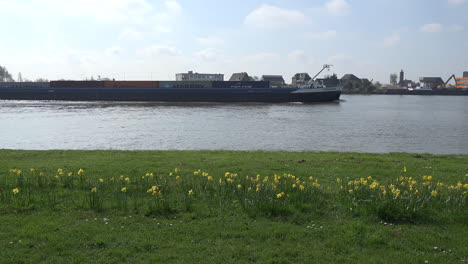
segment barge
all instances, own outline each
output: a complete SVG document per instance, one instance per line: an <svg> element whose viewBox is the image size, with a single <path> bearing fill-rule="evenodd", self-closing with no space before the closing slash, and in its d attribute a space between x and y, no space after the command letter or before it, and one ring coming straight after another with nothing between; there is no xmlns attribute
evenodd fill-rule
<svg viewBox="0 0 468 264"><path fill-rule="evenodd" d="M328 87L313 79L325 69L329 69L330 65L324 65L323 69L307 83L299 87L287 87L271 88L269 82L263 81L234 82L230 81L204 81L200 82L190 81L54 81L43 83L4 83L0 85L0 99L5 100L59 100L82 101L150 101L173 102L259 102L272 103L295 102L327 102L339 100L341 93L341 86Z"/></svg>

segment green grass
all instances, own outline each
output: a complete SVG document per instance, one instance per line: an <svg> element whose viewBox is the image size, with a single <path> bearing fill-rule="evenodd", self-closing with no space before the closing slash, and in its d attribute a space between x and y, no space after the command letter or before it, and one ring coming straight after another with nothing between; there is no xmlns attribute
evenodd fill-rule
<svg viewBox="0 0 468 264"><path fill-rule="evenodd" d="M458 182L467 183L468 155L437 156L425 154L294 153L284 152L180 151L29 151L0 150L0 254L0 263L273 263L426 263L461 263L468 260L468 216L465 196L446 191L447 186ZM350 195L347 190L340 191L336 178L347 181L371 176L387 186L401 176L412 177L420 182L423 175L430 175L434 178L433 189L438 181L446 184L434 198L427 191L425 200L418 200L415 213L407 214L405 199L377 198L368 203L367 198L379 193L362 188ZM273 191L265 186L257 196L246 189L250 182L244 177L269 176L270 182L275 174L282 175L287 172L307 182L310 176L320 181L320 187L314 187L310 181L303 192L290 188L291 179L283 176L284 185ZM65 173L75 172L81 168L85 170L85 180L81 182L76 174L71 184ZM160 187L163 193L160 199L145 192L155 183ZM95 186L102 206L92 206L89 199L94 194L89 191ZM232 186L228 185L224 176L226 171L239 174ZM198 168L214 177L209 183L204 176L192 174ZM180 183L169 175L175 168L180 169ZM283 190L291 196L278 199L275 195ZM58 167L64 170L64 174L54 182ZM140 179L148 172L154 172L154 179ZM44 172L46 180L40 183L37 177L39 172ZM131 184L122 183L119 175L130 178ZM22 169L21 179L9 169ZM12 188L19 188L20 193L13 195ZM99 178L105 179L105 185L99 185ZM457 202L445 200L457 196ZM217 183L220 178L224 181L222 187ZM30 168L34 168L37 172L31 175ZM187 195L191 188L195 195ZM125 185L127 193L120 192Z"/></svg>

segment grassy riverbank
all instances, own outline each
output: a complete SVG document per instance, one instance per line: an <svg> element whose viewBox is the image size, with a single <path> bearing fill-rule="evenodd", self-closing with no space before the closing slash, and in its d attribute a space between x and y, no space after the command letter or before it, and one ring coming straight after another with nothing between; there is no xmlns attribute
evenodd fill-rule
<svg viewBox="0 0 468 264"><path fill-rule="evenodd" d="M468 217L466 201L468 165L468 155L441 156L408 154L307 153L267 152L195 151L23 151L0 150L0 262L9 263L115 263L314 263L318 262L367 263L456 263L468 260Z"/></svg>

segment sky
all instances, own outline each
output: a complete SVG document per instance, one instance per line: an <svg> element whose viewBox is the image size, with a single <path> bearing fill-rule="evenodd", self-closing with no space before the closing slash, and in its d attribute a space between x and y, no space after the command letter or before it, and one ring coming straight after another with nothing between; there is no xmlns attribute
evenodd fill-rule
<svg viewBox="0 0 468 264"><path fill-rule="evenodd" d="M227 80L233 72L246 72L253 76L280 74L290 83L294 73L307 72L312 76L321 69L323 64L332 64L333 68L327 74L335 73L340 77L345 74L352 73L361 78L388 83L390 74L404 70L406 79L417 80L423 76L441 77L445 80L451 75L461 76L463 71L468 70L468 0L236 0L72 0L0 0L0 65L6 67L15 79L20 71L24 78L77 79L104 77L126 80L174 80L176 73L191 71L203 73L224 73Z"/></svg>

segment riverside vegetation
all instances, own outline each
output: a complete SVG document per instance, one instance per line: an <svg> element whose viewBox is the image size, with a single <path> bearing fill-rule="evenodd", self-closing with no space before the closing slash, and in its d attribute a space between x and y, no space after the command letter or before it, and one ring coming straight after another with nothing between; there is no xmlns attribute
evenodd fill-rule
<svg viewBox="0 0 468 264"><path fill-rule="evenodd" d="M0 258L7 263L120 262L143 263L163 262L178 263L310 263L318 262L375 263L434 263L468 261L468 212L466 202L468 187L468 157L464 155L443 156L404 154L311 153L202 151L19 151L1 150L0 155L0 243L2 247Z"/></svg>

